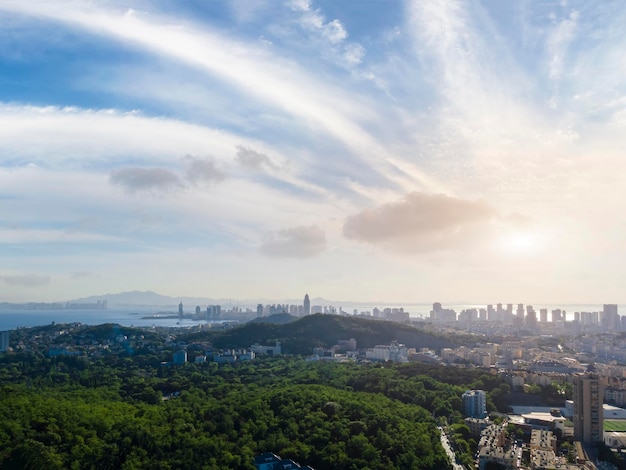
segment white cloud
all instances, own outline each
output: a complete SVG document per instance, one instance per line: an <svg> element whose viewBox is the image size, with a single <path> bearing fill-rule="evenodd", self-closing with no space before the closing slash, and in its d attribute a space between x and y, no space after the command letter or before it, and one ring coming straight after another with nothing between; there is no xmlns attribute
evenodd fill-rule
<svg viewBox="0 0 626 470"><path fill-rule="evenodd" d="M127 238L84 231L44 229L12 228L14 229L0 229L0 243L11 244L45 244L68 243L112 243L121 243L128 242Z"/></svg>
<svg viewBox="0 0 626 470"><path fill-rule="evenodd" d="M111 184L121 187L127 191L133 193L145 191L157 195L182 188L182 183L177 174L168 169L162 168L141 168L127 167L115 170L111 173L110 178Z"/></svg>
<svg viewBox="0 0 626 470"><path fill-rule="evenodd" d="M215 155L228 153L242 139L203 126L170 119L147 117L137 113L112 110L95 110L70 108L20 106L0 103L0 139L3 143L0 154L5 161L19 159L25 162L54 167L78 166L82 163L93 165L98 162L105 162L109 159L129 159L151 161L159 160L171 162L186 154L201 154L208 150Z"/></svg>
<svg viewBox="0 0 626 470"><path fill-rule="evenodd" d="M367 209L348 217L343 228L343 233L347 238L373 244L379 244L394 251L408 251L425 252L457 248L475 244L479 240L475 238L488 232L485 228L497 219L497 212L493 207L482 201L470 201L456 198L441 194L429 194L414 192L405 196L402 200Z"/></svg>
<svg viewBox="0 0 626 470"><path fill-rule="evenodd" d="M563 70L567 49L574 37L580 14L578 11L572 11L568 18L559 21L554 29L550 33L546 41L546 45L548 56L548 65L549 75L552 80L560 80Z"/></svg>
<svg viewBox="0 0 626 470"><path fill-rule="evenodd" d="M307 258L318 255L324 251L326 247L326 239L325 232L320 228L316 226L297 226L271 233L261 246L260 251L267 256L281 258Z"/></svg>
<svg viewBox="0 0 626 470"><path fill-rule="evenodd" d="M516 7L450 0L397 3L388 8L407 7L407 12L391 12L407 22L394 28L383 21L387 36L343 16L341 3L332 6L333 17L309 1L294 2L291 9L269 3L249 14L233 3L220 18L159 13L159 4L142 4L151 11L129 10L127 2L87 2L1 1L0 14L19 25L12 43L41 42L37 23L70 37L99 42L111 61L81 60L71 64L75 75L50 72L63 93L42 92L29 98L34 103L66 101L75 105L54 107L0 104L0 201L3 213L0 241L20 245L9 253L4 274L38 273L55 266L54 285L41 286L52 296L56 288L70 288L71 273L91 271L97 264L99 279L83 278L81 289L141 282L145 288L202 289L207 258L230 280L216 280L215 288L235 295L242 285L278 290L307 283L344 297L367 295L412 297L417 283L428 295L474 295L521 285L535 273L538 257L519 258L494 251L499 234L510 240L559 241L542 253L541 266L559 279L574 279L573 273L603 272L605 282L621 276L626 169L620 149L626 146L624 11L618 4L585 7L572 17L570 7L556 7L555 23L547 25L544 5L535 4L527 20L541 25L521 33ZM279 274L268 272L265 256L279 257L293 276L282 285ZM176 287L157 268L161 265L180 271ZM352 272L328 271L326 252ZM104 107L128 106L128 110L80 108L86 103L106 103ZM51 50L61 58L66 41L55 41ZM168 264L177 252L184 269ZM522 217L508 213L533 214L532 225ZM72 53L82 58L79 40ZM175 197L143 197L151 192ZM273 45L258 43L266 35Z"/></svg>
<svg viewBox="0 0 626 470"><path fill-rule="evenodd" d="M157 14L126 16L112 10L99 9L90 4L82 4L78 9L72 1L64 5L57 4L53 7L46 2L33 1L27 3L11 2L0 5L0 9L41 17L45 17L118 39L194 66L207 73L214 74L258 100L278 108L322 128L344 142L354 145L359 141L372 141L371 137L343 113L351 109L352 116L370 114L365 106L359 105L357 97L346 98L344 91L315 80L295 64L270 55L263 49L220 36L208 29L200 30L189 24L175 24Z"/></svg>
<svg viewBox="0 0 626 470"><path fill-rule="evenodd" d="M268 169L273 170L277 170L278 166L266 155L244 146L238 145L235 160L242 166L256 170Z"/></svg>
<svg viewBox="0 0 626 470"><path fill-rule="evenodd" d="M215 183L223 180L225 176L224 172L218 167L214 158L212 157L202 157L186 156L183 160L187 167L186 172L187 179L193 183L198 185L203 184L205 185Z"/></svg>
<svg viewBox="0 0 626 470"><path fill-rule="evenodd" d="M339 18L327 21L320 9L313 9L310 2L306 1L291 1L291 8L299 14L298 22L304 30L315 35L319 39L318 44L322 47L322 51L336 63L339 65L351 68L360 64L365 54L365 49L361 44L354 42L348 42L348 33Z"/></svg>

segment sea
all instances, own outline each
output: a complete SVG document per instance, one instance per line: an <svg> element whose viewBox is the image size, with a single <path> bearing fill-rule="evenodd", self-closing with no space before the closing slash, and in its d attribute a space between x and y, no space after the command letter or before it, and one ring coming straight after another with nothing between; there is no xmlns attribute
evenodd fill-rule
<svg viewBox="0 0 626 470"><path fill-rule="evenodd" d="M180 319L175 312L164 310L158 307L113 307L105 309L68 309L46 310L0 309L0 331L10 330L22 327L28 327L48 325L52 323L72 323L77 322L90 325L113 323L123 326L148 327L175 327L182 328L222 322L215 322L185 318ZM551 310L556 309L566 310L566 321L574 321L574 312L602 312L602 304L565 304L541 305L537 304L533 307L538 313L540 308L547 308L549 313L547 318L551 318ZM376 307L382 309L388 307L403 307L405 311L409 313L411 318L420 319L427 319L433 304L417 304L405 305L399 304L395 306L381 304ZM442 304L443 308L452 308L458 313L465 309L476 308L486 308L485 304ZM373 310L374 306L344 306L343 311L351 315L356 308L359 313ZM619 314L626 314L626 305L618 305ZM340 305L334 305L338 309Z"/></svg>
<svg viewBox="0 0 626 470"><path fill-rule="evenodd" d="M158 307L120 307L120 308L94 309L69 309L41 310L13 309L0 309L0 331L16 329L22 327L44 326L53 323L80 323L90 325L96 325L106 323L114 323L123 326L146 327L191 327L219 322L193 320L189 318L179 318L176 312L164 311Z"/></svg>

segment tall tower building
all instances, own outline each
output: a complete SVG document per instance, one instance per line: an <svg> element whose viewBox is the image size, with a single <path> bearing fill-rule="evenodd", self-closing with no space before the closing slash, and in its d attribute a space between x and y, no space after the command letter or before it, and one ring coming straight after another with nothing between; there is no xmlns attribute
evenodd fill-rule
<svg viewBox="0 0 626 470"><path fill-rule="evenodd" d="M304 315L308 315L311 313L311 309L309 296L308 293L306 293L304 299L303 303L304 311Z"/></svg>
<svg viewBox="0 0 626 470"><path fill-rule="evenodd" d="M519 328L523 327L524 321L524 305L522 304L518 304L516 312L516 314L513 318L513 324L514 326Z"/></svg>
<svg viewBox="0 0 626 470"><path fill-rule="evenodd" d="M462 396L464 412L468 417L480 418L484 418L487 416L486 405L486 395L484 391L480 390L467 390Z"/></svg>
<svg viewBox="0 0 626 470"><path fill-rule="evenodd" d="M487 304L487 317L489 321L493 321L500 320L495 309L494 309L493 305L489 304L488 306Z"/></svg>
<svg viewBox="0 0 626 470"><path fill-rule="evenodd" d="M10 331L0 331L0 352L8 350L9 346Z"/></svg>
<svg viewBox="0 0 626 470"><path fill-rule="evenodd" d="M182 299L180 303L179 302L178 312L181 317L183 314L183 306Z"/></svg>
<svg viewBox="0 0 626 470"><path fill-rule="evenodd" d="M620 318L618 312L618 308L617 304L603 304L603 310L601 316L601 325L604 332L612 331L613 332L620 331Z"/></svg>
<svg viewBox="0 0 626 470"><path fill-rule="evenodd" d="M577 374L574 378L573 397L574 417L573 415L574 429L574 436L577 441L586 442L599 442L603 441L603 390L602 383L597 375L587 373L585 374Z"/></svg>
<svg viewBox="0 0 626 470"><path fill-rule="evenodd" d="M534 306L528 305L527 304L526 311L527 309L526 320L526 326L530 329L535 329L537 326L537 316L536 312L533 307Z"/></svg>

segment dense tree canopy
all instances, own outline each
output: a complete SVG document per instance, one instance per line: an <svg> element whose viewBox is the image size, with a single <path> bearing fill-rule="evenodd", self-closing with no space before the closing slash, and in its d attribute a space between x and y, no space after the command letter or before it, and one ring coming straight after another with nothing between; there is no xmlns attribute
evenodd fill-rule
<svg viewBox="0 0 626 470"><path fill-rule="evenodd" d="M110 337L125 334L136 339L134 349L120 347L116 353L104 353L97 359L80 356L49 357L36 351L0 355L0 468L75 469L197 469L253 469L253 456L270 451L318 469L445 469L449 465L440 441L435 419L443 415L453 423L461 420L461 394L468 388L479 386L495 391L490 403L507 390L498 377L479 371L465 370L418 364L369 364L310 362L298 357L279 357L222 365L207 363L174 366L161 363L163 353L143 346L137 332L119 332L109 326L87 331L91 335ZM466 438L466 429L460 426L454 428L460 439Z"/></svg>

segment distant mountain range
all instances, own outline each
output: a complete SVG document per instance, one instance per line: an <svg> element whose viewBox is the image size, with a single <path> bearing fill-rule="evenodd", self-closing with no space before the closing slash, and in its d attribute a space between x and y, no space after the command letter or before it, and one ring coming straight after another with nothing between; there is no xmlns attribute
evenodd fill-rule
<svg viewBox="0 0 626 470"><path fill-rule="evenodd" d="M92 296L54 302L28 302L20 303L0 302L0 309L46 308L53 305L60 305L64 306L66 303L77 304L94 304L100 301L107 301L108 307L138 307L142 306L151 307L163 307L177 308L178 304L181 300L188 310L192 307L198 305L205 307L208 305L241 305L240 302L233 303L230 299L215 299L196 297L172 297L166 296L150 291L132 291L114 294L92 295Z"/></svg>
<svg viewBox="0 0 626 470"><path fill-rule="evenodd" d="M110 307L137 307L141 306L177 308L178 304L182 301L187 310L198 305L203 308L209 305L220 305L227 308L233 306L255 308L257 304L269 305L276 304L301 305L305 295L297 299L271 299L263 298L243 299L196 297L190 297L186 296L174 297L163 295L150 291L130 291L121 293L97 295L74 299L53 302L59 304L65 304L66 302L86 304L106 300ZM360 302L341 300L331 300L320 297L315 297L311 299L311 305L343 307L344 309L361 308L369 308L376 306L381 308L388 307L396 307L420 304L413 302ZM40 302L30 302L18 303L0 302L0 309L23 308L28 304L45 304Z"/></svg>
<svg viewBox="0 0 626 470"><path fill-rule="evenodd" d="M191 297L184 296L180 297L172 297L163 295L150 291L131 291L114 294L96 295L68 301L74 303L93 303L99 300L106 300L110 306L148 306L173 307L182 301L185 307L216 305L250 307L254 308L258 304L280 304L299 305L303 303L304 295L298 299L270 299L264 298L246 299ZM312 305L331 305L337 307L351 308L356 307L378 305L379 307L407 305L409 303L369 302L341 301L327 299L320 297L310 298Z"/></svg>

